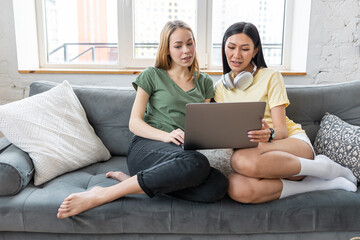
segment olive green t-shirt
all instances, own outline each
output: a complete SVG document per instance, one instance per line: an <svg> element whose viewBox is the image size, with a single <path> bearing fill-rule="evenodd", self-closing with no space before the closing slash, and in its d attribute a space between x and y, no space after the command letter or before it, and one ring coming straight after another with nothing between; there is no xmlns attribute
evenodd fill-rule
<svg viewBox="0 0 360 240"><path fill-rule="evenodd" d="M141 87L149 95L149 99L144 117L144 121L155 128L170 132L178 128L184 130L185 112L185 107L187 103L200 103L213 97L213 82L209 75L205 73L200 73L200 77L197 81L195 73L194 80L195 78L194 88L186 92L179 87L169 76L166 71L160 68L149 67L140 74L133 83L134 88Z"/></svg>

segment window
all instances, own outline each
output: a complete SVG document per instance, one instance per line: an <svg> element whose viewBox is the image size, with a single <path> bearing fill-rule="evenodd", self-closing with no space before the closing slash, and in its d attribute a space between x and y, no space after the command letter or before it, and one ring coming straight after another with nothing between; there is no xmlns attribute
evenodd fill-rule
<svg viewBox="0 0 360 240"><path fill-rule="evenodd" d="M45 61L50 64L57 63L70 63L74 64L81 63L117 63L118 58L117 33L118 28L116 18L117 13L116 8L117 4L116 0L108 0L104 1L98 0L44 0L44 35L46 50L46 57Z"/></svg>
<svg viewBox="0 0 360 240"><path fill-rule="evenodd" d="M40 68L111 68L115 69L134 68L143 68L154 64L161 29L168 20L181 19L188 23L192 28L196 38L199 61L201 69L221 69L221 44L223 33L232 23L240 21L248 21L254 23L258 28L262 41L266 61L269 65L287 68L294 65L290 62L300 58L292 55L294 42L301 43L292 36L301 36L304 31L303 37L306 41L302 49L307 48L307 38L306 27L295 35L292 26L297 22L304 22L304 19L296 20L296 16L305 16L301 13L293 14L302 8L292 1L282 0L256 0L252 1L238 0L96 0L35 0L36 18L35 24L38 34L34 38L28 37L27 41L32 43L37 42L37 55ZM15 19L19 19L16 23L16 28L22 28L25 21L23 17L24 10L20 11L21 4L30 6L32 1L16 0L14 3ZM300 6L310 6L310 0L304 0ZM310 7L306 7L304 11L310 14ZM296 50L297 54L303 54L304 50ZM20 37L24 44L30 44ZM17 35L22 31L17 29ZM18 46L18 52L23 48Z"/></svg>
<svg viewBox="0 0 360 240"><path fill-rule="evenodd" d="M264 52L264 56L268 65L282 65L282 59L283 34L284 20L285 0L262 0L258 1L238 0L213 0L212 23L212 36L211 63L216 66L221 64L221 49L222 37L227 28L233 23L243 21L250 22L257 26L262 42Z"/></svg>
<svg viewBox="0 0 360 240"><path fill-rule="evenodd" d="M181 0L177 1L161 0L152 1L146 0L133 0L134 16L134 28L133 32L134 36L134 43L133 48L134 54L134 58L155 58L157 50L160 32L163 26L167 21L172 20L181 19L191 26L196 36L196 1L192 0Z"/></svg>

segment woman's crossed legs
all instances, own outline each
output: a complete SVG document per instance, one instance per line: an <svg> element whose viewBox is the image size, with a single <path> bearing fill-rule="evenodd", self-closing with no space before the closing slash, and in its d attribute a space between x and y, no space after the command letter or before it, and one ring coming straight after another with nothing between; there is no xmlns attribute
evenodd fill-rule
<svg viewBox="0 0 360 240"><path fill-rule="evenodd" d="M275 140L269 143L260 143L257 148L242 149L235 151L231 158L231 163L234 173L229 176L229 188L228 193L230 197L236 201L247 203L258 203L265 202L309 191L333 189L343 189L349 191L356 191L356 178L349 169L343 167L322 155L316 156L314 161L313 151L310 145L302 140L294 138L287 138L280 140ZM304 176L311 176L304 179Z"/></svg>

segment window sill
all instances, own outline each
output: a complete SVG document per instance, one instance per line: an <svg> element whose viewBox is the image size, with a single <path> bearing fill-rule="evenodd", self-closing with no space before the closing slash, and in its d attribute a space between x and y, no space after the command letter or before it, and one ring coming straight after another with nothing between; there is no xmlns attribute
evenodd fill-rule
<svg viewBox="0 0 360 240"><path fill-rule="evenodd" d="M34 73L35 74L126 74L128 75L139 74L144 70L142 69L120 69L122 70L116 69L35 69L31 70L18 70L19 73L24 74ZM283 76L302 76L306 75L306 72L287 71L283 70L279 70ZM201 70L201 71L209 74L210 75L222 75L222 71L220 70Z"/></svg>

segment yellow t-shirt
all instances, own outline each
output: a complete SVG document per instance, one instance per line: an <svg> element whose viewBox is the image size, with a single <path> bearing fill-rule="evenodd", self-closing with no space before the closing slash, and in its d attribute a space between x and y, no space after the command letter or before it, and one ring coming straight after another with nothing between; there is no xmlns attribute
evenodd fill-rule
<svg viewBox="0 0 360 240"><path fill-rule="evenodd" d="M262 101L266 102L266 106L264 115L264 119L266 120L270 127L273 127L273 123L270 110L274 107L281 105L285 105L286 108L290 103L288 99L284 82L282 75L277 71L272 69L266 68L261 68L255 76L252 85L244 91L235 88L231 90L227 90L224 86L221 79L216 83L215 88L215 94L214 98L216 102L241 102ZM288 131L289 136L299 133L305 133L300 124L295 123L286 116L286 123Z"/></svg>

